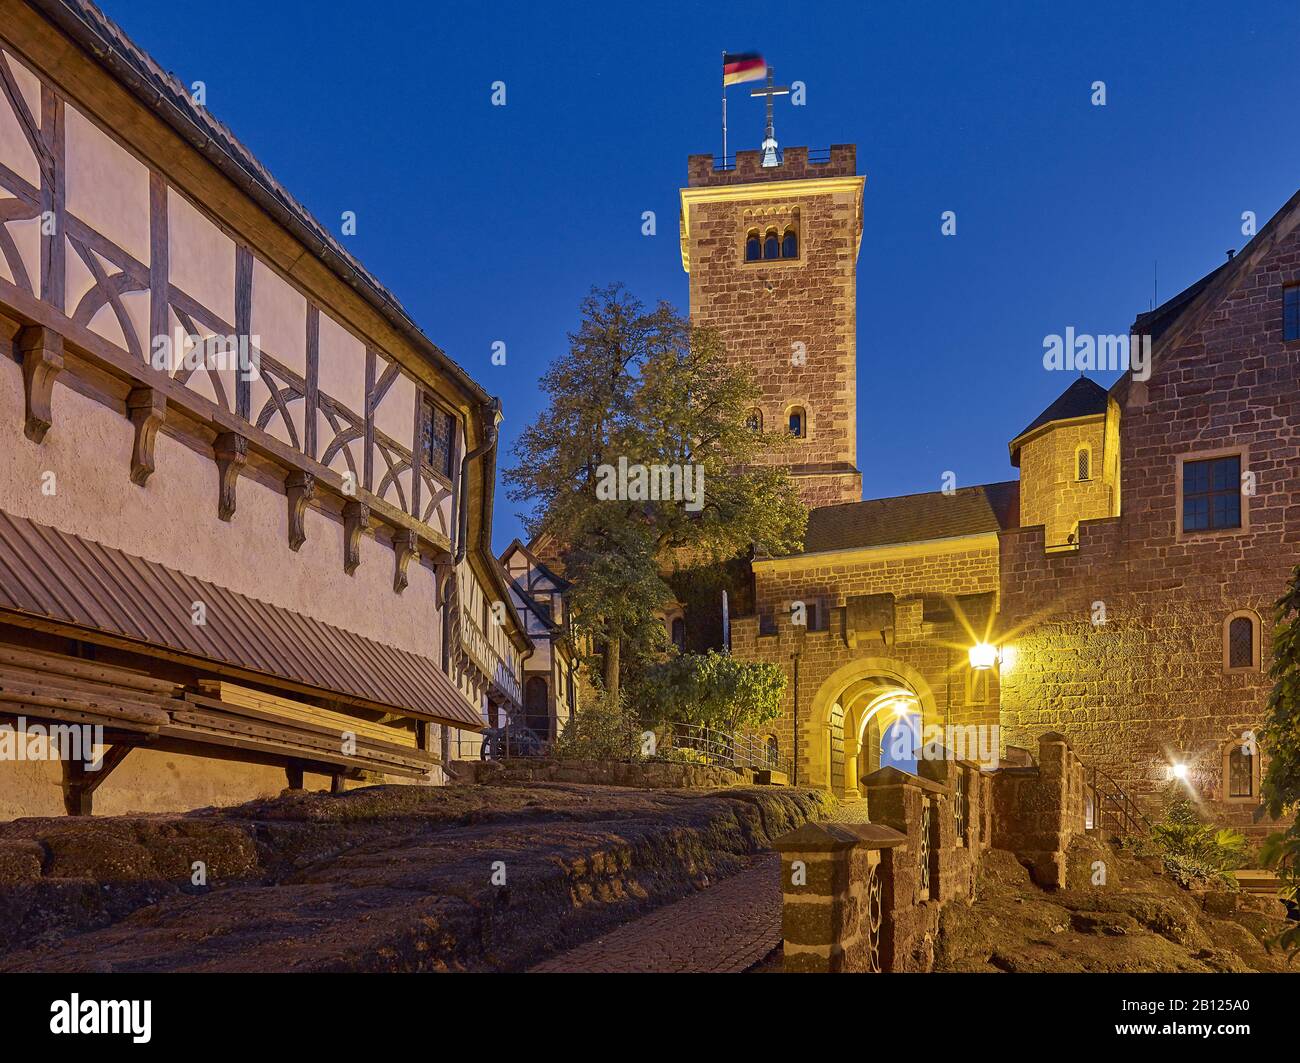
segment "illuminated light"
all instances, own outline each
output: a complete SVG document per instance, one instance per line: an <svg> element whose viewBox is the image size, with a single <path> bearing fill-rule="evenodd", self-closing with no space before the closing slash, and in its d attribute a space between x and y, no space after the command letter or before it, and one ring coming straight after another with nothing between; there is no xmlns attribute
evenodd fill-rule
<svg viewBox="0 0 1300 1063"><path fill-rule="evenodd" d="M1171 768L1171 772L1174 778L1180 780L1186 780L1188 776L1188 769L1186 765L1181 763L1174 763Z"/></svg>
<svg viewBox="0 0 1300 1063"><path fill-rule="evenodd" d="M998 660L998 652L995 646L984 641L971 647L968 652L970 667L975 670L987 670L993 668Z"/></svg>

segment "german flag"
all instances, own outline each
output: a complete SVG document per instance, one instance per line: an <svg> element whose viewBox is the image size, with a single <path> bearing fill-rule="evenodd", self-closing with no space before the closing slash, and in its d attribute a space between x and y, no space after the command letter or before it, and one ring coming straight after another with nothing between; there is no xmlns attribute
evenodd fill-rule
<svg viewBox="0 0 1300 1063"><path fill-rule="evenodd" d="M723 54L723 81L724 87L739 83L763 79L766 74L766 62L759 53L748 52L736 54Z"/></svg>

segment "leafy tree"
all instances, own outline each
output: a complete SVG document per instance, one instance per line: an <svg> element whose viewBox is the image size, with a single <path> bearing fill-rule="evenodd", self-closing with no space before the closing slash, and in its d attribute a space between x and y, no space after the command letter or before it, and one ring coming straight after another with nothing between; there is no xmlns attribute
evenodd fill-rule
<svg viewBox="0 0 1300 1063"><path fill-rule="evenodd" d="M711 650L704 654L685 654L675 655L647 670L637 690L642 722L647 726L678 723L706 726L730 734L768 722L780 715L787 677L779 665L766 662L744 662L727 654Z"/></svg>
<svg viewBox="0 0 1300 1063"><path fill-rule="evenodd" d="M659 612L674 599L662 573L676 553L688 553L694 563L722 562L759 543L774 554L793 550L801 539L807 516L784 469L758 467L758 455L778 438L749 430L744 421L757 396L752 379L727 361L715 334L695 329L666 302L648 310L619 284L592 291L582 302L580 328L569 336L569 351L552 364L540 383L548 402L534 423L524 429L514 449L514 465L504 473L511 500L529 505L524 521L531 535L548 532L559 546L566 577L573 581L572 604L575 625L602 654L604 691L618 705L622 665L649 661L667 647ZM627 478L628 491L609 492L622 458L627 468L661 466L676 472L678 486L696 488L687 497L649 498Z"/></svg>
<svg viewBox="0 0 1300 1063"><path fill-rule="evenodd" d="M1300 897L1300 566L1296 566L1286 591L1277 603L1273 640L1273 663L1269 673L1275 684L1269 698L1265 722L1260 734L1260 744L1268 754L1269 762L1263 785L1264 809L1273 819L1293 814L1296 818L1287 830L1270 836L1262 848L1263 861L1274 868L1294 900ZM1300 926L1294 926L1281 935L1280 943L1287 948L1300 950Z"/></svg>

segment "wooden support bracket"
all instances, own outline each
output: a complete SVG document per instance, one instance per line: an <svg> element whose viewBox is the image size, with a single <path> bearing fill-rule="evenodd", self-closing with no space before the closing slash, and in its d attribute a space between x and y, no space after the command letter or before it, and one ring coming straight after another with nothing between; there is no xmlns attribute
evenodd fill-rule
<svg viewBox="0 0 1300 1063"><path fill-rule="evenodd" d="M289 474L285 482L288 504L288 531L290 549L297 552L306 540L305 515L308 505L314 498L316 483L316 477L308 472L296 471Z"/></svg>
<svg viewBox="0 0 1300 1063"><path fill-rule="evenodd" d="M93 770L82 760L66 760L62 762L63 772L63 789L65 808L68 815L89 816L93 811L93 793L123 761L134 746L130 744L114 744L103 753L98 770Z"/></svg>
<svg viewBox="0 0 1300 1063"><path fill-rule="evenodd" d="M394 592L401 593L409 584L407 572L411 561L419 558L420 548L418 536L413 530L404 528L397 531L393 537L395 556Z"/></svg>
<svg viewBox="0 0 1300 1063"><path fill-rule="evenodd" d="M156 436L159 428L164 424L167 411L167 401L164 395L152 388L142 387L131 390L126 401L127 411L134 428L134 440L131 461L131 482L143 487L155 469L154 453Z"/></svg>
<svg viewBox="0 0 1300 1063"><path fill-rule="evenodd" d="M365 504L355 499L345 504L343 508L345 542L344 543L344 567L347 574L352 575L360 563L360 541L363 534L370 527L370 508Z"/></svg>
<svg viewBox="0 0 1300 1063"><path fill-rule="evenodd" d="M43 326L31 326L21 329L15 340L15 349L21 358L25 396L25 435L39 445L52 425L52 398L54 379L64 367L62 336Z"/></svg>
<svg viewBox="0 0 1300 1063"><path fill-rule="evenodd" d="M236 510L236 485L239 473L247 461L248 449L248 440L243 436L234 432L225 432L216 437L213 447L219 473L219 517L222 521L231 522Z"/></svg>

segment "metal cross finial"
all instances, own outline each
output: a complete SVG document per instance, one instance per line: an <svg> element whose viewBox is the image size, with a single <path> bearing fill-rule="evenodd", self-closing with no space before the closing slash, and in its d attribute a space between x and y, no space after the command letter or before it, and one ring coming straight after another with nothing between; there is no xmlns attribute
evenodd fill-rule
<svg viewBox="0 0 1300 1063"><path fill-rule="evenodd" d="M766 84L764 88L751 90L751 97L766 96L766 135L762 145L762 167L773 167L779 165L777 154L777 144L774 134L773 111L773 97L779 95L787 95L790 91L789 87L778 87L774 85L774 72L772 67L768 65Z"/></svg>

